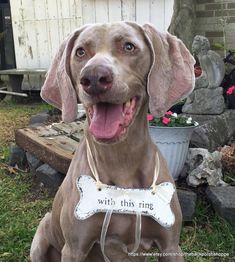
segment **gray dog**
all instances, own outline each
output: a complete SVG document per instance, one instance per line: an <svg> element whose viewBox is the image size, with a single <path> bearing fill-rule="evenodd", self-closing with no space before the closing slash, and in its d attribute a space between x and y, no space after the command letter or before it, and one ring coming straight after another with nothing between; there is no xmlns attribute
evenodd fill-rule
<svg viewBox="0 0 235 262"><path fill-rule="evenodd" d="M151 25L140 26L135 23L121 22L112 24L86 25L73 32L62 44L52 63L41 93L43 99L62 110L62 117L65 122L73 121L77 115L77 109L78 97L85 107L87 115L87 126L84 140L79 144L65 179L56 195L51 212L46 214L40 223L32 243L30 256L32 262L52 261L75 262L90 261L94 262L103 261L147 261L146 256L134 256L128 255L135 245L136 224L137 218L132 214L113 214L108 225L103 248L100 241L103 230L103 222L106 217L105 213L99 212L81 221L74 216L74 211L79 202L81 196L76 186L79 176L85 176L94 177L95 172L100 183L121 188L144 189L150 188L157 167L156 185L166 182L174 183L163 158L150 138L146 116L149 108L154 116L159 116L163 114L175 103L190 93L194 85L194 59L181 41L168 33L164 34L159 32ZM149 216L142 216L140 244L136 252L147 252L153 247L157 247L160 252L171 254L160 258L161 261L183 261L182 256L172 256L172 253L180 252L179 241L182 219L181 211L176 193L174 193L169 205L176 219L171 227L164 227ZM94 189L90 189L91 196L96 193ZM160 160L156 163L156 154Z"/></svg>

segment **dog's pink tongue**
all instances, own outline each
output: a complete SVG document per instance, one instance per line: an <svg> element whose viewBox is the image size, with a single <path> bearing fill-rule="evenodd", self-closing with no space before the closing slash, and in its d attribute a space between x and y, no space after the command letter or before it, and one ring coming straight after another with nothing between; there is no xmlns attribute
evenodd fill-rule
<svg viewBox="0 0 235 262"><path fill-rule="evenodd" d="M121 126L120 126L123 120L123 105L119 105L104 103L99 103L94 106L94 111L93 115L89 129L92 134L98 139L111 139L116 137L120 134L121 130Z"/></svg>

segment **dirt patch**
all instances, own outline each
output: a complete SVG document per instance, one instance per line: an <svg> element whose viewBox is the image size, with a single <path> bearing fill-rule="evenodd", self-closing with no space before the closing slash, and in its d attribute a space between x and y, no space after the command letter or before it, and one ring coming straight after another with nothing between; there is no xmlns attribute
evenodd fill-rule
<svg viewBox="0 0 235 262"><path fill-rule="evenodd" d="M29 201L35 201L41 199L54 198L55 194L56 194L56 190L53 190L45 187L41 182L36 179L34 176L31 182L30 190Z"/></svg>
<svg viewBox="0 0 235 262"><path fill-rule="evenodd" d="M28 125L29 120L32 115L37 113L43 111L47 110L48 106L42 103L28 104L17 104L9 102L5 102L4 101L0 102L0 147L4 145L8 145L9 143L14 142L15 131L16 129L24 127Z"/></svg>
<svg viewBox="0 0 235 262"><path fill-rule="evenodd" d="M0 124L1 122L0 129L0 142L3 144L7 144L14 141L14 134L16 129L22 127L26 126L28 122L29 118L29 116L26 116L22 114L15 114L15 116L13 116L12 112L6 112L3 114L0 113Z"/></svg>

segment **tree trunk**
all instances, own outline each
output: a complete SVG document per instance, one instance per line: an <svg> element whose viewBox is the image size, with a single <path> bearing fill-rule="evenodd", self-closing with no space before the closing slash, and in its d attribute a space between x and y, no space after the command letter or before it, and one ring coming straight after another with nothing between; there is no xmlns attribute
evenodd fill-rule
<svg viewBox="0 0 235 262"><path fill-rule="evenodd" d="M170 25L168 29L168 30L171 34L175 35L181 39L187 47L190 51L193 39L195 35L195 24L194 26L195 18L195 11L196 1L192 0L174 0L174 10Z"/></svg>

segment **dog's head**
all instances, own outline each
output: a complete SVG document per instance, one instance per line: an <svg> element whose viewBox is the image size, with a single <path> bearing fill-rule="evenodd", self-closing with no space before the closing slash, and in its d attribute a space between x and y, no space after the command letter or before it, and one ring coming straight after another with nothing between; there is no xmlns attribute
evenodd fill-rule
<svg viewBox="0 0 235 262"><path fill-rule="evenodd" d="M146 119L147 100L151 113L156 117L162 115L175 103L189 94L194 86L194 59L181 41L168 33L164 34L159 32L151 25L140 26L135 23L125 22L111 24L87 25L73 32L62 44L53 61L41 92L43 99L62 110L62 117L65 122L73 121L77 115L77 106L78 96L87 111L89 130L95 139L105 141L115 141L119 140L127 135L129 127L133 125L140 114Z"/></svg>

